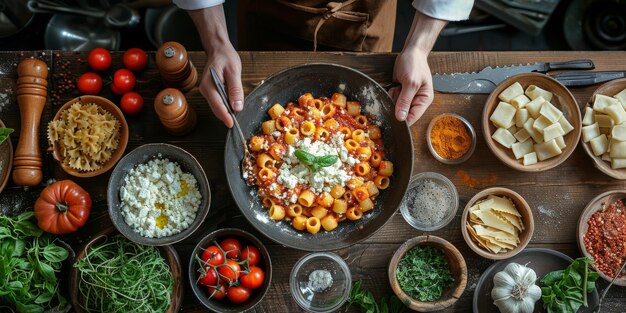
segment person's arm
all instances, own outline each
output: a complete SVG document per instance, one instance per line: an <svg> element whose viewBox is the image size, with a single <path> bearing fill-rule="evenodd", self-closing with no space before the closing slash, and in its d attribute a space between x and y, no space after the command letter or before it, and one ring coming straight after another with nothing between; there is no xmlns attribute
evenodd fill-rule
<svg viewBox="0 0 626 313"><path fill-rule="evenodd" d="M414 0L413 5L417 10L403 49L396 59L393 72L393 79L400 83L401 87L391 88L390 93L396 102L396 118L401 121L406 120L409 125L413 124L420 118L431 103L434 97L431 72L427 61L427 57L433 47L440 32L446 25L448 20L457 20L466 19L472 7L473 0L447 0L425 1Z"/></svg>
<svg viewBox="0 0 626 313"><path fill-rule="evenodd" d="M233 121L222 101L220 96L214 85L210 72L210 67L214 68L226 86L227 91L231 106L234 111L241 111L243 108L243 101L244 97L241 79L241 61L239 56L230 42L227 31L223 7L220 3L212 7L190 10L188 12L195 24L201 39L203 47L207 55L207 64L204 70L200 83L199 90L208 102L214 114L219 119L230 129L233 125ZM180 6L183 1L179 0L176 3Z"/></svg>

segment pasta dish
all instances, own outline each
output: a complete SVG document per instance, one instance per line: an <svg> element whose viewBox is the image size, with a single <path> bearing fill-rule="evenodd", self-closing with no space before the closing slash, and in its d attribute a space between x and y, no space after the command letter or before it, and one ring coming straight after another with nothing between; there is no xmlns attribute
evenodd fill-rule
<svg viewBox="0 0 626 313"><path fill-rule="evenodd" d="M249 185L256 185L264 207L268 208L270 219L289 221L295 230L317 233L322 228L327 231L335 229L343 220L357 220L374 209L374 203L379 191L388 188L394 164L386 159L380 130L374 119L361 114L361 104L357 101L348 101L345 95L335 92L331 98L324 97L314 98L310 92L298 97L297 103L290 102L285 106L274 104L268 111L270 119L261 124L262 133L252 137L249 142L250 151L256 158L256 162L244 169L244 177Z"/></svg>

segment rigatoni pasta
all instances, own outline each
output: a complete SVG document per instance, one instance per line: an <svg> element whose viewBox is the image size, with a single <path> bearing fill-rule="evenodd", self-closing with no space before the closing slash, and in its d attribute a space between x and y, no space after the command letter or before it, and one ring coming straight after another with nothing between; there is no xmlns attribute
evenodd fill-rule
<svg viewBox="0 0 626 313"><path fill-rule="evenodd" d="M310 93L305 93L298 98L297 102L290 102L285 105L278 103L272 105L268 111L270 119L261 123L261 133L250 138L250 150L256 158L256 162L244 169L244 177L249 185L258 185L258 194L271 219L278 221L284 220L290 223L294 229L315 234L321 230L332 231L344 220L359 220L366 213L375 209L375 200L380 194L380 190L388 188L393 171L393 163L385 158L381 129L372 117L361 112L362 104L358 101L348 100L344 94L336 93L329 98L323 97L316 98Z"/></svg>

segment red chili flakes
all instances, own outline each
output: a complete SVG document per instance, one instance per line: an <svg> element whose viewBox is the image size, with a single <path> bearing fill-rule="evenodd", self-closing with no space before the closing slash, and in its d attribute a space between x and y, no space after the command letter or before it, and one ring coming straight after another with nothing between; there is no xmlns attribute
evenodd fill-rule
<svg viewBox="0 0 626 313"><path fill-rule="evenodd" d="M583 238L585 247L593 258L597 270L602 272L609 277L614 277L621 266L626 259L626 207L620 199L603 210L595 212L588 221L588 229ZM620 273L620 277L625 275L626 273Z"/></svg>

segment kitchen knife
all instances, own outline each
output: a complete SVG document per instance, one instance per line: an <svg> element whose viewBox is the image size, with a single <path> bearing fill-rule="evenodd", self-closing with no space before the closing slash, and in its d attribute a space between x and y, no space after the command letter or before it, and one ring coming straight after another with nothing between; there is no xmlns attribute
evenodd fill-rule
<svg viewBox="0 0 626 313"><path fill-rule="evenodd" d="M571 69L577 69L581 70L594 69L594 63L590 60L573 60L575 61L542 63L535 63L524 65L519 65L499 67L487 67L478 72L466 73L438 74L433 74L433 86L436 91L447 93L470 93L487 94L494 90L497 85L508 77L521 73L538 72L545 73L552 70Z"/></svg>

